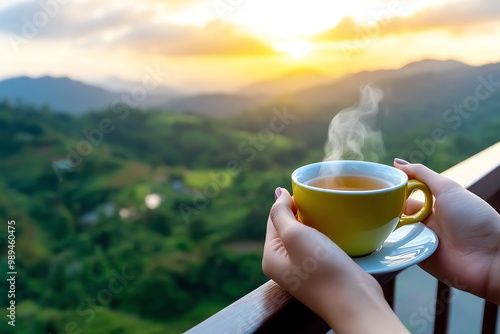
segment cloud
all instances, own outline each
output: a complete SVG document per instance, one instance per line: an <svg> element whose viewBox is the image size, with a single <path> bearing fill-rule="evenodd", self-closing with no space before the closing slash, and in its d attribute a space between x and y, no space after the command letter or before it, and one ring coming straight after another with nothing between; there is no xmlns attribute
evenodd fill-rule
<svg viewBox="0 0 500 334"><path fill-rule="evenodd" d="M496 0L475 0L473 1L466 1L449 3L442 6L425 10L417 13L407 18L398 18L389 24L387 33L396 33L412 31L422 31L440 29L448 30L452 32L465 31L472 26L500 20L500 1Z"/></svg>
<svg viewBox="0 0 500 334"><path fill-rule="evenodd" d="M18 3L0 10L0 31L18 35L25 37L26 31L31 31L36 30L36 38L81 38L94 33L100 33L104 31L125 26L144 17L143 13L137 13L125 8L120 8L110 9L104 12L99 12L97 6L90 1L77 6L70 3L66 3L54 1L31 1Z"/></svg>
<svg viewBox="0 0 500 334"><path fill-rule="evenodd" d="M320 41L338 41L355 40L357 32L360 28L353 19L349 17L345 17L332 29L321 33L315 36L315 40Z"/></svg>
<svg viewBox="0 0 500 334"><path fill-rule="evenodd" d="M176 8L185 7L197 2L200 3L204 1L205 0L148 0L151 2L159 3L167 5L170 8Z"/></svg>
<svg viewBox="0 0 500 334"><path fill-rule="evenodd" d="M315 40L320 41L328 41L335 42L351 40L359 38L361 33L365 33L382 36L416 33L433 30L443 30L455 34L463 34L470 30L475 26L481 25L486 23L497 22L500 20L500 1L496 0L462 0L464 1L448 3L441 6L426 9L416 13L408 17L400 17L396 16L378 21L379 29L374 29L372 25L357 24L353 19L347 17L340 21L338 25L331 29L315 36ZM373 21L377 21L374 17Z"/></svg>
<svg viewBox="0 0 500 334"><path fill-rule="evenodd" d="M129 6L103 6L105 0L98 6L94 0L85 3L60 5L47 9L41 7L41 3L32 1L15 4L0 10L0 32L15 34L30 39L71 40L76 47L89 48L106 48L113 47L165 55L181 56L228 55L234 56L241 55L268 55L277 53L271 48L254 37L238 29L235 25L228 22L217 20L209 22L203 27L170 23L161 23L154 19L156 13L151 9L144 9L140 11ZM160 2L169 5L180 5L194 2L199 0L171 0L167 1L157 0L147 0L151 2ZM36 19L45 18L43 22ZM26 36L27 30L31 36Z"/></svg>
<svg viewBox="0 0 500 334"><path fill-rule="evenodd" d="M197 55L268 55L275 54L274 50L257 39L239 30L233 24L217 20L208 23L203 27L172 25L145 25L132 29L124 36L114 42L115 45L136 48L144 52L158 53L178 56Z"/></svg>

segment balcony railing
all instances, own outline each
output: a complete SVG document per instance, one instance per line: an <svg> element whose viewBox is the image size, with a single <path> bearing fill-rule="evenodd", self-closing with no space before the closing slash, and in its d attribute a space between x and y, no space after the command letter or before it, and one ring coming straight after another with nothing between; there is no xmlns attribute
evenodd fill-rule
<svg viewBox="0 0 500 334"><path fill-rule="evenodd" d="M206 333L235 333L239 334L254 333L319 333L323 334L329 331L328 325L320 318L298 301L293 298L282 288L273 281L269 281L188 331L189 334ZM500 142L447 170L443 174L459 183L492 205L500 213ZM450 295L449 287L439 281L436 293L436 307L434 327L434 333L447 333L450 305L446 297ZM498 306L486 300L483 313L482 334L496 334ZM387 282L382 282L385 296L392 308L394 303L396 276Z"/></svg>

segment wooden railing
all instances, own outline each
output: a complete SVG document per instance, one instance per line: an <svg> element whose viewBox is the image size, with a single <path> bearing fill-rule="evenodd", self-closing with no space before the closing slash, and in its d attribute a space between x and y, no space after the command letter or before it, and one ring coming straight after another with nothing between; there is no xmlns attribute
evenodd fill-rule
<svg viewBox="0 0 500 334"><path fill-rule="evenodd" d="M261 286L193 328L186 333L190 334L205 333L237 334L258 333L319 333L323 334L329 331L328 325L320 318L298 301L293 298L282 288L271 280ZM500 142L445 171L443 174L459 183L491 204L500 213ZM449 286L439 282L436 293L436 307L434 329L434 333L438 334L447 333L449 321L449 300L442 296L450 296ZM486 300L483 315L482 334L496 334L498 306ZM394 303L396 276L392 277L377 277L382 286L386 298L392 308Z"/></svg>

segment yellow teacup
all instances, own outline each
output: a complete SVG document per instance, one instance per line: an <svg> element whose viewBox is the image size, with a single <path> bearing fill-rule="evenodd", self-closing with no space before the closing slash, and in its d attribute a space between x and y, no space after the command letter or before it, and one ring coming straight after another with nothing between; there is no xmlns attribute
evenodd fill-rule
<svg viewBox="0 0 500 334"><path fill-rule="evenodd" d="M381 246L390 234L396 229L404 225L418 222L424 220L432 211L433 197L427 186L418 180L409 180L404 172L393 167L381 164L369 162L344 160L323 162L316 163L300 167L291 174L293 195L298 209L298 218L305 224L312 227L325 234L350 256L363 256L371 253ZM425 201L422 210L411 216L403 215L404 207L407 199L413 191L419 189L425 194ZM342 187L334 184L334 189L322 188L316 185L318 177L337 177L354 180L351 185L359 188ZM377 182L365 182L364 177ZM333 186L324 182L321 186ZM364 183L368 186L363 188Z"/></svg>

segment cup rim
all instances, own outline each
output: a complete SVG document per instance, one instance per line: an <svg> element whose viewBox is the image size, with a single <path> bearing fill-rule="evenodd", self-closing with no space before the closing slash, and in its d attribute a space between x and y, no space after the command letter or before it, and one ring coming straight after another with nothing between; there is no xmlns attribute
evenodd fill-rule
<svg viewBox="0 0 500 334"><path fill-rule="evenodd" d="M405 186L408 181L408 177L406 173L392 166L374 162L351 160L337 160L333 161L323 161L309 164L299 167L292 172L291 177L294 184L312 191L336 194L355 195L361 195L381 193L393 191ZM400 182L391 186L379 189L371 190L341 190L329 189L311 186L302 182L298 181L299 174L307 169L313 168L323 164L347 164L370 165L376 165L380 168L388 170L399 175L401 179Z"/></svg>

